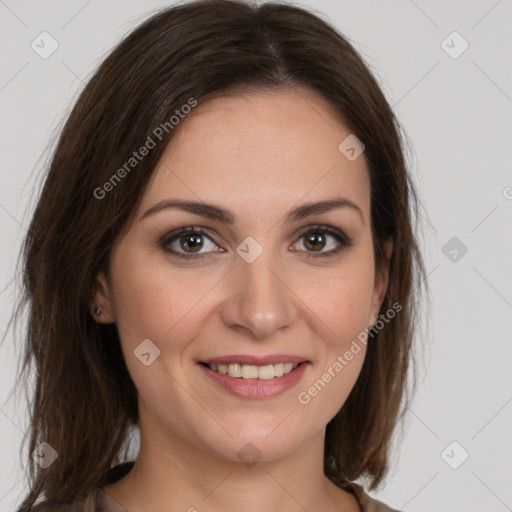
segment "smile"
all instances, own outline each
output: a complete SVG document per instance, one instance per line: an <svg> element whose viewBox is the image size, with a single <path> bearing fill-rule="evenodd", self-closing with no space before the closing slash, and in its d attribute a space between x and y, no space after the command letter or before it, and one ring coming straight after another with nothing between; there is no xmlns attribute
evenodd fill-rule
<svg viewBox="0 0 512 512"><path fill-rule="evenodd" d="M213 371L235 378L268 380L281 377L284 375L289 373L298 366L298 363L293 363L283 363L271 364L260 366L240 364L235 363L229 364L211 364L203 363Z"/></svg>
<svg viewBox="0 0 512 512"><path fill-rule="evenodd" d="M249 365L237 363L212 363L198 362L197 366L210 380L216 388L221 389L239 398L254 399L272 398L281 394L297 385L311 364L308 360L300 363L279 363L260 365Z"/></svg>

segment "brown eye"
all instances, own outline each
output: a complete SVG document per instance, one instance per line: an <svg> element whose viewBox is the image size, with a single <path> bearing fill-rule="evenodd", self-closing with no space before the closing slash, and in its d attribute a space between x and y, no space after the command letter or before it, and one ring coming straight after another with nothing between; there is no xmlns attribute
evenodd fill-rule
<svg viewBox="0 0 512 512"><path fill-rule="evenodd" d="M321 251L325 247L326 243L326 237L320 232L313 232L306 237L304 243L305 247L313 251Z"/></svg>
<svg viewBox="0 0 512 512"><path fill-rule="evenodd" d="M190 249L191 252L198 252L202 248L203 244L203 238L201 234L195 233L184 235L179 238L180 243L180 247L186 252Z"/></svg>
<svg viewBox="0 0 512 512"><path fill-rule="evenodd" d="M160 241L160 245L162 249L171 255L180 258L188 259L193 258L201 258L211 252L215 252L218 247L213 241L211 237L205 231L200 228L190 227L186 227L170 233L164 236Z"/></svg>
<svg viewBox="0 0 512 512"><path fill-rule="evenodd" d="M353 245L353 241L341 232L329 227L318 226L303 232L296 242L296 250L304 253L305 258L311 258L335 256L345 249Z"/></svg>

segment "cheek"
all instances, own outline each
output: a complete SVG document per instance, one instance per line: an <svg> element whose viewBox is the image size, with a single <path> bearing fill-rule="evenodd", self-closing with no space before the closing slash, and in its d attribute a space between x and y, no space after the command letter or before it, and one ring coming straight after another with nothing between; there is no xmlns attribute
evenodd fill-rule
<svg viewBox="0 0 512 512"><path fill-rule="evenodd" d="M371 295L365 280L352 278L340 279L339 285L331 287L329 293L325 294L323 300L318 297L311 297L311 303L316 304L315 309L324 326L323 346L324 352L320 358L322 368L318 371L335 373L344 376L334 379L326 375L324 380L329 382L336 381L335 387L344 383L349 385L356 380L364 359L366 348L364 334L368 325L368 317L371 304ZM342 369L335 363L344 360Z"/></svg>
<svg viewBox="0 0 512 512"><path fill-rule="evenodd" d="M316 322L316 329L318 337L321 341L317 347L318 363L311 377L298 392L297 400L307 417L319 419L326 423L334 417L348 397L360 373L366 354L365 330L369 325L369 314L371 306L373 287L373 271L370 259L366 256L353 259L328 277L317 279L315 289L303 287L304 302L314 314L309 317Z"/></svg>
<svg viewBox="0 0 512 512"><path fill-rule="evenodd" d="M197 282L197 278L179 276L175 273L171 274L168 266L143 261L135 256L119 256L112 260L112 277L116 285L113 299L115 320L118 326L123 354L130 374L141 396L152 409L170 410L178 404L182 407L186 407L178 390L171 384L173 375L181 382L185 380L179 364L184 357L189 340L194 338L200 322L197 316L201 309L195 306L207 290L205 281ZM143 358L144 353L149 353L150 364L144 365Z"/></svg>
<svg viewBox="0 0 512 512"><path fill-rule="evenodd" d="M297 278L298 293L306 306L314 313L312 320L317 319L317 327L322 329L323 337L331 350L341 350L369 326L373 292L373 283L374 275L370 257L360 251L358 255L355 251L344 265L330 272L319 273L312 279L306 279L302 276ZM311 280L315 285L311 287Z"/></svg>
<svg viewBox="0 0 512 512"><path fill-rule="evenodd" d="M324 295L325 301L319 304L315 308L324 325L316 351L318 358L317 363L312 369L311 376L298 391L297 398L302 416L312 429L316 423L327 424L340 410L350 394L359 376L366 354L366 346L365 329L368 325L368 311L370 303L366 287L357 282L345 280L343 286L333 287L331 293ZM311 297L312 304L315 298Z"/></svg>
<svg viewBox="0 0 512 512"><path fill-rule="evenodd" d="M134 352L144 340L150 339L160 350L158 364L165 364L167 370L171 372L171 366L179 367L180 360L184 360L189 354L187 347L199 334L204 323L212 297L207 293L214 288L220 277L214 273L205 273L199 280L197 271L183 270L171 272L169 264L164 261L156 263L143 259L144 253L138 257L137 253L131 256L121 256L119 250L119 255L114 259L112 267L115 271L112 276L116 285L113 299L114 313L119 330L124 354L129 369L134 372L134 380L141 369L140 361L134 356Z"/></svg>
<svg viewBox="0 0 512 512"><path fill-rule="evenodd" d="M129 337L159 339L172 329L173 325L190 310L200 294L204 283L202 279L200 283L193 282L193 275L188 278L169 271L169 265L165 263L154 263L142 254L133 253L123 256L121 247L116 256L112 258L113 279L116 284L113 300L115 320L127 333Z"/></svg>
<svg viewBox="0 0 512 512"><path fill-rule="evenodd" d="M351 280L340 280L340 285L331 288L329 292L310 297L309 301L313 309L324 322L335 340L342 340L354 335L357 335L360 330L367 327L368 315L371 304L371 296L368 291L368 287L362 283Z"/></svg>

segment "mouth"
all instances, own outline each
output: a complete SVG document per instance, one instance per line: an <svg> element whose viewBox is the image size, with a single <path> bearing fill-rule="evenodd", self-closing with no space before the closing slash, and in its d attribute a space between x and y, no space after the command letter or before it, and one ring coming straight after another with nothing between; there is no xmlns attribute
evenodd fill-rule
<svg viewBox="0 0 512 512"><path fill-rule="evenodd" d="M200 361L200 364L215 372L235 378L246 379L252 379L269 380L277 378L280 378L296 369L300 365L306 362L296 363L288 362L264 365L250 365L235 363L225 364L205 363Z"/></svg>
<svg viewBox="0 0 512 512"><path fill-rule="evenodd" d="M297 385L311 364L308 360L295 356L276 355L267 357L239 356L228 356L202 361L197 361L198 368L218 387L239 398L256 399L271 398L281 394Z"/></svg>

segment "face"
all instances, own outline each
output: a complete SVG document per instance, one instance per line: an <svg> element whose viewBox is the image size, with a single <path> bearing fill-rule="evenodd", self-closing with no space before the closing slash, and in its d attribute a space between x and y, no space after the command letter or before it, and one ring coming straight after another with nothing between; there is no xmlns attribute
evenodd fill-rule
<svg viewBox="0 0 512 512"><path fill-rule="evenodd" d="M323 429L345 402L361 370L366 351L364 343L339 371L333 369L363 330L375 322L387 284L386 275L375 271L370 223L370 182L364 155L349 161L337 147L351 132L341 125L321 98L303 91L258 94L212 99L199 105L183 120L155 170L137 211L111 253L109 278L99 274L93 304L103 307L102 322L117 322L125 360L139 394L140 426L222 458L236 460L240 449L251 441L264 461L295 452ZM320 379L325 384L315 392L307 392ZM278 376L289 369L290 363L299 364L291 372Z"/></svg>

